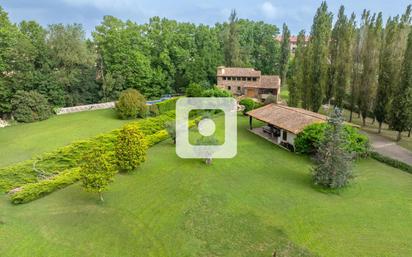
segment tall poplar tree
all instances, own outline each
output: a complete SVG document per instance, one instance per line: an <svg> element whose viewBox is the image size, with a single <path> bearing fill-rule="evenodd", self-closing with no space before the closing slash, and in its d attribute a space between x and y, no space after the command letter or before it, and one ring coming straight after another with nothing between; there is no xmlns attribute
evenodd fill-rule
<svg viewBox="0 0 412 257"><path fill-rule="evenodd" d="M288 86L289 90L289 98L288 105L296 107L300 105L299 104L303 90L304 81L305 59L304 61L305 55L305 44L306 46L305 37L305 31L303 30L299 32L297 39L297 46L295 52L295 56L293 60L293 72L292 77Z"/></svg>
<svg viewBox="0 0 412 257"><path fill-rule="evenodd" d="M382 13L375 14L371 17L369 16L369 12L364 12L364 25L365 23L364 31L366 39L362 50L362 59L363 69L361 77L361 83L359 93L359 106L362 117L363 125L367 124L366 123L366 117L368 116L372 109L375 98L375 94L377 86L377 81L379 66L379 57L380 47L382 28Z"/></svg>
<svg viewBox="0 0 412 257"><path fill-rule="evenodd" d="M309 60L308 66L309 70L309 77L308 84L311 88L310 93L310 101L309 106L311 110L318 111L325 97L325 91L327 83L329 49L329 45L332 23L332 13L328 11L327 3L324 1L317 10L311 30L308 56Z"/></svg>
<svg viewBox="0 0 412 257"><path fill-rule="evenodd" d="M238 28L238 19L237 15L236 10L232 10L232 11L229 18L229 23L227 28L225 32L224 41L224 52L225 62L227 66L231 67L242 66L240 55L239 33Z"/></svg>
<svg viewBox="0 0 412 257"><path fill-rule="evenodd" d="M282 40L280 57L279 64L282 85L286 84L286 77L288 70L288 65L290 53L290 32L286 24L284 22L283 26L282 35Z"/></svg>
<svg viewBox="0 0 412 257"><path fill-rule="evenodd" d="M389 120L390 122L390 127L398 132L397 141L401 141L401 133L409 129L411 123L410 120L412 116L411 111L412 113L412 32L409 32L406 51L405 52L401 75L401 80L398 86L396 87L394 95L394 100L392 103Z"/></svg>

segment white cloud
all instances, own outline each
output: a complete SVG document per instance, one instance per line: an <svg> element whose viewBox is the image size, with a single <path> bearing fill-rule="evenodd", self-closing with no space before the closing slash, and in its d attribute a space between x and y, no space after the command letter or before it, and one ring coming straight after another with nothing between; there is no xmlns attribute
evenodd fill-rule
<svg viewBox="0 0 412 257"><path fill-rule="evenodd" d="M273 19L278 18L279 14L279 11L271 2L267 1L261 5L261 10L266 18Z"/></svg>
<svg viewBox="0 0 412 257"><path fill-rule="evenodd" d="M78 7L86 6L90 6L103 10L115 10L117 11L130 10L130 8L138 8L137 3L137 2L130 0L62 0L67 4L73 6L80 6Z"/></svg>

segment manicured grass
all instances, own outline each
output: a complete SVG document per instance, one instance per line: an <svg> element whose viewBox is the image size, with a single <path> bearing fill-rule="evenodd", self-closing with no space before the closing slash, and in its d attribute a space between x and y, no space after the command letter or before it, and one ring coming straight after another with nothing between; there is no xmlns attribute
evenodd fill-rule
<svg viewBox="0 0 412 257"><path fill-rule="evenodd" d="M29 159L34 155L46 152L68 144L75 140L91 137L100 133L107 132L119 127L127 121L117 119L114 109L108 109L55 116L45 121L27 124L20 124L13 126L0 129L0 168L20 161Z"/></svg>
<svg viewBox="0 0 412 257"><path fill-rule="evenodd" d="M99 204L97 195L84 192L78 183L33 202L18 206L11 205L4 195L0 197L0 246L1 256L270 256L276 248L278 256L305 256L311 254L323 256L409 256L412 251L412 207L411 203L412 187L412 176L370 159L358 162L355 169L357 177L352 185L338 194L325 193L311 186L309 171L310 163L308 158L287 152L247 131L248 119L239 116L238 154L234 159L214 160L211 166L207 166L200 160L187 160L178 158L169 140L150 149L147 162L132 175L118 175L110 191L105 194L105 203ZM217 124L222 126L222 118L218 118Z"/></svg>

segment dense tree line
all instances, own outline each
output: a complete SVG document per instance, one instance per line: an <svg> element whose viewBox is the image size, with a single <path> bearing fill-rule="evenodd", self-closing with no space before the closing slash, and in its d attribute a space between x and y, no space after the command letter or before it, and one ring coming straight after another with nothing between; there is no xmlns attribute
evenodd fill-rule
<svg viewBox="0 0 412 257"><path fill-rule="evenodd" d="M340 8L334 24L332 13L328 11L327 3L323 2L316 12L310 34L309 43L304 42L304 30L299 35L295 58L290 62L289 83L290 94L289 104L293 106L300 106L317 112L322 104L330 103L341 108L346 108L350 110L350 122L354 111L361 115L364 125L368 116L379 123L379 133L383 122L388 123L391 128L399 132L398 141L402 131L410 130L412 126L412 87L410 63L412 47L408 39L412 38L411 25L411 6L408 6L403 16L389 17L385 24L382 13L374 13L364 10L358 26L354 13L347 17L344 7Z"/></svg>
<svg viewBox="0 0 412 257"><path fill-rule="evenodd" d="M259 68L264 74L279 74L280 43L273 39L279 34L279 29L273 25L238 18L234 10L228 21L214 26L199 25L154 17L144 24L121 20L111 16L105 16L100 24L93 30L91 38L86 38L81 24L53 24L45 28L34 21L24 21L19 24L14 24L10 21L6 12L0 7L0 117L10 118L13 113L12 99L18 91L34 91L44 96L52 107L62 107L115 100L123 90L130 88L138 89L146 98L155 98L164 94L177 93L184 93L189 83L197 83L206 88L212 86L216 81L216 68L221 65Z"/></svg>

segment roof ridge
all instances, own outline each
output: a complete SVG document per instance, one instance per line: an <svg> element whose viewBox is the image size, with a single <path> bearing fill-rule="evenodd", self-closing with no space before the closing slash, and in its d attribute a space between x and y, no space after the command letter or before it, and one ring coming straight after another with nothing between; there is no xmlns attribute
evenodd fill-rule
<svg viewBox="0 0 412 257"><path fill-rule="evenodd" d="M326 117L325 118L325 120L327 120L326 116L318 113L315 113L311 111L305 110L303 111L302 109L288 106L278 105L276 106L280 106L282 108L291 110L295 112L296 112L309 116L319 119L321 119L322 118L318 117L317 116L312 114L312 113ZM274 105L276 105L275 103Z"/></svg>

